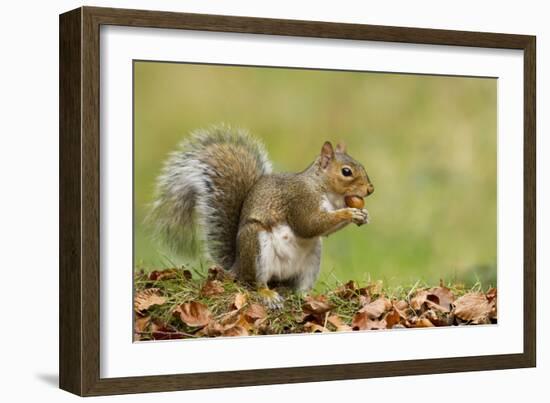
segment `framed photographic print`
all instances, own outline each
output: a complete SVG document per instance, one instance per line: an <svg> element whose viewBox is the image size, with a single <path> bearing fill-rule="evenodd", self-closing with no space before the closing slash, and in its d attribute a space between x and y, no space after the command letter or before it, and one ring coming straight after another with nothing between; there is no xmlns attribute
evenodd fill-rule
<svg viewBox="0 0 550 403"><path fill-rule="evenodd" d="M529 367L536 365L535 276L535 36L84 7L60 15L60 388L82 396Z"/></svg>

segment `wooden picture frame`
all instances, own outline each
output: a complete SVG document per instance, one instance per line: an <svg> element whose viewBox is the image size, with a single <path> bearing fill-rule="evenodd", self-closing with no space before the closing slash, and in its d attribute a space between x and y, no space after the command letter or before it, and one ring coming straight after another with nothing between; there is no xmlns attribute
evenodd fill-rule
<svg viewBox="0 0 550 403"><path fill-rule="evenodd" d="M536 260L536 227L535 116L536 110L535 79L536 42L534 36L366 25L240 17L86 7L82 7L60 15L60 296L60 388L84 396L303 382L516 368L533 367L536 363ZM309 37L493 48L522 50L524 63L524 222L523 354L512 354L333 365L116 378L100 378L99 254L100 240L100 161L99 133L100 89L99 80L100 28L107 25Z"/></svg>

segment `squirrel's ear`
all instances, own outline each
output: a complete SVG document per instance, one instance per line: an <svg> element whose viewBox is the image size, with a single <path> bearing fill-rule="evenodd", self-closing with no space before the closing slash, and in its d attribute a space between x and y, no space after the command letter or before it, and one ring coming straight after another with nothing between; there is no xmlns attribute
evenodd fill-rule
<svg viewBox="0 0 550 403"><path fill-rule="evenodd" d="M341 153L346 153L347 149L346 144L342 141L338 143L336 147L336 152Z"/></svg>
<svg viewBox="0 0 550 403"><path fill-rule="evenodd" d="M323 145L322 149L321 150L321 158L320 162L323 169L325 169L333 159L334 157L334 150L332 144L328 141L326 141Z"/></svg>

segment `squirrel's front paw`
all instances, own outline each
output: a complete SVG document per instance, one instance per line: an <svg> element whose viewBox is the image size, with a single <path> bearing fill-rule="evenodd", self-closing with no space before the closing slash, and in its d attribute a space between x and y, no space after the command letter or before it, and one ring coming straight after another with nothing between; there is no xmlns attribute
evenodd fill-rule
<svg viewBox="0 0 550 403"><path fill-rule="evenodd" d="M369 214L367 210L365 209L360 209L352 208L352 222L359 226L370 223L369 222Z"/></svg>

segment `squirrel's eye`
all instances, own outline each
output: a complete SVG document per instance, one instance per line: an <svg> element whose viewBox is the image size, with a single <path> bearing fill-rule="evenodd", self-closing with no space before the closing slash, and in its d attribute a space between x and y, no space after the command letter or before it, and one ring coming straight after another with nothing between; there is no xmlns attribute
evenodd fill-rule
<svg viewBox="0 0 550 403"><path fill-rule="evenodd" d="M352 172L350 168L346 167L345 166L342 170L342 175L348 177L352 175Z"/></svg>

